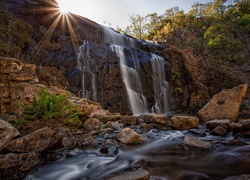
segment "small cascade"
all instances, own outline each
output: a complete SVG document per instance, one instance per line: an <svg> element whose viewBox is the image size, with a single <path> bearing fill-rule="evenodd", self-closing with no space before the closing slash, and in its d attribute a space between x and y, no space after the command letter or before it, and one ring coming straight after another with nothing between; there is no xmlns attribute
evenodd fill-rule
<svg viewBox="0 0 250 180"><path fill-rule="evenodd" d="M121 34L108 27L104 26L102 26L103 28L103 42L110 44L112 44L122 46L127 46L135 48L137 48L137 45L136 40L131 37L127 36L123 34Z"/></svg>
<svg viewBox="0 0 250 180"><path fill-rule="evenodd" d="M166 74L164 66L165 60L161 57L155 54L152 54L151 62L152 70L152 77L153 81L154 93L155 104L152 108L152 112L159 114L163 114L169 111L168 103L168 92L169 86L167 81L166 80Z"/></svg>
<svg viewBox="0 0 250 180"><path fill-rule="evenodd" d="M146 97L143 95L140 77L138 72L140 67L139 62L136 58L137 56L130 51L126 51L125 55L124 47L115 45L112 45L111 48L112 51L116 52L117 55L120 59L120 68L124 84L125 84L129 103L130 110L133 112L133 115L139 115L143 113L146 113L148 108L147 101ZM131 63L131 67L127 65L127 61L129 57Z"/></svg>
<svg viewBox="0 0 250 180"><path fill-rule="evenodd" d="M78 66L82 71L82 91L81 96L89 98L94 101L97 101L97 85L96 81L97 77L95 72L94 69L94 64L91 60L91 58L89 54L90 52L91 47L88 41L85 40L83 44L80 48L80 53L78 59ZM90 88L86 86L87 82L89 84L91 84Z"/></svg>

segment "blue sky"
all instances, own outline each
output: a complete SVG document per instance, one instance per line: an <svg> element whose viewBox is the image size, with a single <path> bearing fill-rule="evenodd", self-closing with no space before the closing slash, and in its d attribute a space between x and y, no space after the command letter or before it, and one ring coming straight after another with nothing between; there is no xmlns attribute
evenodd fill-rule
<svg viewBox="0 0 250 180"><path fill-rule="evenodd" d="M196 2L204 3L209 2L213 2L213 0L55 0L60 4L66 9L70 12L77 14L90 19L98 23L105 23L103 22L111 23L112 28L120 27L123 29L130 24L128 15L134 14L145 15L156 12L159 15L164 14L165 10L178 5L180 9L188 12L193 4Z"/></svg>

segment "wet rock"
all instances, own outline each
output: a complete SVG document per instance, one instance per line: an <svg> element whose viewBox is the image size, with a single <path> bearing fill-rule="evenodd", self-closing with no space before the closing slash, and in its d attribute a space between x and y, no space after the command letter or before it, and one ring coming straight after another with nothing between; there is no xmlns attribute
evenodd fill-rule
<svg viewBox="0 0 250 180"><path fill-rule="evenodd" d="M246 119L241 121L240 121L242 125L242 131L245 132L250 132L250 119Z"/></svg>
<svg viewBox="0 0 250 180"><path fill-rule="evenodd" d="M17 154L11 153L4 155L0 155L0 169L7 169L13 167L20 167L21 172L22 171L26 171L29 170L33 167L39 164L40 163L39 158L39 153L33 152L28 152L30 153L25 153Z"/></svg>
<svg viewBox="0 0 250 180"><path fill-rule="evenodd" d="M121 117L122 123L125 125L136 125L138 123L137 118L138 117L134 116L125 115Z"/></svg>
<svg viewBox="0 0 250 180"><path fill-rule="evenodd" d="M85 120L83 125L85 130L89 131L92 130L96 129L100 129L100 128L102 124L99 119L95 118L88 118L86 121Z"/></svg>
<svg viewBox="0 0 250 180"><path fill-rule="evenodd" d="M245 146L249 145L249 144L241 140L237 139L231 139L233 140L228 140L221 142L222 144L232 146Z"/></svg>
<svg viewBox="0 0 250 180"><path fill-rule="evenodd" d="M165 125L157 123L153 123L149 124L151 127L151 129L155 128L161 130L166 130L164 131L168 130L171 130L172 129L170 125Z"/></svg>
<svg viewBox="0 0 250 180"><path fill-rule="evenodd" d="M110 121L106 123L106 127L108 128L112 128L114 130L119 130L120 129L122 125L117 121Z"/></svg>
<svg viewBox="0 0 250 180"><path fill-rule="evenodd" d="M118 147L114 144L111 144L105 143L104 146L101 147L99 151L102 153L107 155L113 157L117 155L119 150L118 151Z"/></svg>
<svg viewBox="0 0 250 180"><path fill-rule="evenodd" d="M107 116L103 116L99 117L100 121L104 123L111 121L116 121L120 119L121 117L122 116L118 113L114 113L116 114L108 114Z"/></svg>
<svg viewBox="0 0 250 180"><path fill-rule="evenodd" d="M7 150L13 152L24 152L22 153L29 152L33 152L31 151L37 152L41 152L59 142L59 137L55 135L55 133L52 129L48 128L43 128L41 129L36 131L32 133L27 135L11 141L7 144L6 145L3 150Z"/></svg>
<svg viewBox="0 0 250 180"><path fill-rule="evenodd" d="M230 125L230 127L231 131L235 134L241 132L242 128L242 124L238 122L236 123L237 122L232 122Z"/></svg>
<svg viewBox="0 0 250 180"><path fill-rule="evenodd" d="M127 179L132 180L149 180L150 174L149 172L143 169L141 169L139 170L126 172L123 174L115 176L110 178L110 180L123 180Z"/></svg>
<svg viewBox="0 0 250 180"><path fill-rule="evenodd" d="M137 133L131 129L129 128L124 128L116 137L118 140L125 144L139 144L143 142L143 140L141 136Z"/></svg>
<svg viewBox="0 0 250 180"><path fill-rule="evenodd" d="M250 119L240 119L239 122L236 123L236 122L231 123L231 131L235 134L240 133L238 134L249 136L250 134Z"/></svg>
<svg viewBox="0 0 250 180"><path fill-rule="evenodd" d="M247 92L248 84L244 84L231 89L229 89L223 90L219 93L213 96L212 98L198 113L202 118L205 121L207 121L215 119L228 119L232 121L235 121L238 116L239 110L242 100L246 93Z"/></svg>
<svg viewBox="0 0 250 180"><path fill-rule="evenodd" d="M206 135L206 134L203 130L197 129L192 129L187 132L190 133L194 135L200 136L201 137L205 137Z"/></svg>
<svg viewBox="0 0 250 180"><path fill-rule="evenodd" d="M211 180L211 179L208 175L200 173L194 172L187 172L189 173L185 173L185 175L183 175L177 179L184 180Z"/></svg>
<svg viewBox="0 0 250 180"><path fill-rule="evenodd" d="M244 174L246 175L234 176L230 176L222 180L249 180L250 178L250 174Z"/></svg>
<svg viewBox="0 0 250 180"><path fill-rule="evenodd" d="M213 129L210 133L213 135L218 136L226 136L227 135L227 131L222 127L221 126L217 126L217 127Z"/></svg>
<svg viewBox="0 0 250 180"><path fill-rule="evenodd" d="M153 124L151 124L143 123L141 126L141 128L145 131L149 131L154 128Z"/></svg>
<svg viewBox="0 0 250 180"><path fill-rule="evenodd" d="M191 136L185 136L184 141L183 139L183 144L189 145L190 146L199 148L203 148L207 149L212 147L212 144L210 142L198 139L198 138Z"/></svg>
<svg viewBox="0 0 250 180"><path fill-rule="evenodd" d="M218 126L220 126L224 128L225 130L229 131L231 122L230 121L229 119L223 119L219 120L215 119L217 120L211 120L213 121L206 122L206 128L210 130L212 130Z"/></svg>
<svg viewBox="0 0 250 180"><path fill-rule="evenodd" d="M9 123L5 121L0 119L0 152L4 146L9 142L16 137L20 136L20 134L16 128L15 128Z"/></svg>
<svg viewBox="0 0 250 180"><path fill-rule="evenodd" d="M174 116L171 118L172 124L172 125L175 129L182 130L186 130L198 127L199 123L199 119L197 117L187 116Z"/></svg>
<svg viewBox="0 0 250 180"><path fill-rule="evenodd" d="M139 119L140 118L141 119L146 123L157 123L165 125L168 125L168 120L167 116L160 114L156 114L150 113L152 114L144 114L140 115Z"/></svg>
<svg viewBox="0 0 250 180"><path fill-rule="evenodd" d="M75 143L75 142L72 138L66 137L65 136L62 140L62 145L65 147L70 147L74 145Z"/></svg>

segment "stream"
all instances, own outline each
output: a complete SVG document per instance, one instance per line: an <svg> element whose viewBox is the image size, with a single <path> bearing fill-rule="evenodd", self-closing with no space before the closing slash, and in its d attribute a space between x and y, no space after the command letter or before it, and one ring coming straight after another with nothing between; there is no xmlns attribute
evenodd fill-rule
<svg viewBox="0 0 250 180"><path fill-rule="evenodd" d="M225 178L229 176L235 176L243 174L250 174L250 145L240 146L236 146L222 145L222 142L235 138L231 135L224 137L219 137L208 135L204 137L199 137L199 139L209 141L213 143L213 147L209 149L198 148L185 145L182 143L184 136L191 133L188 131L177 131L175 130L167 131L152 130L144 134L144 140L146 137L146 141L143 144L130 146L126 145L119 145L118 152L115 156L105 156L98 150L79 151L77 156L38 167L26 176L25 180L89 180L108 179L116 174L126 171L140 169L142 168L150 172L150 179L155 180L175 180L188 179L192 180L199 179L208 179L217 180ZM250 143L250 139L240 139L248 144Z"/></svg>

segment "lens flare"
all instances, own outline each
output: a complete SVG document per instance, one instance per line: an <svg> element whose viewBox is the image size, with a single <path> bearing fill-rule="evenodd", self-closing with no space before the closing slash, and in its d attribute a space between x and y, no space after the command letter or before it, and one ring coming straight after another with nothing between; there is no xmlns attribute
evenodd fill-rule
<svg viewBox="0 0 250 180"><path fill-rule="evenodd" d="M67 14L69 12L67 7L66 4L62 3L58 3L60 12L64 14Z"/></svg>

